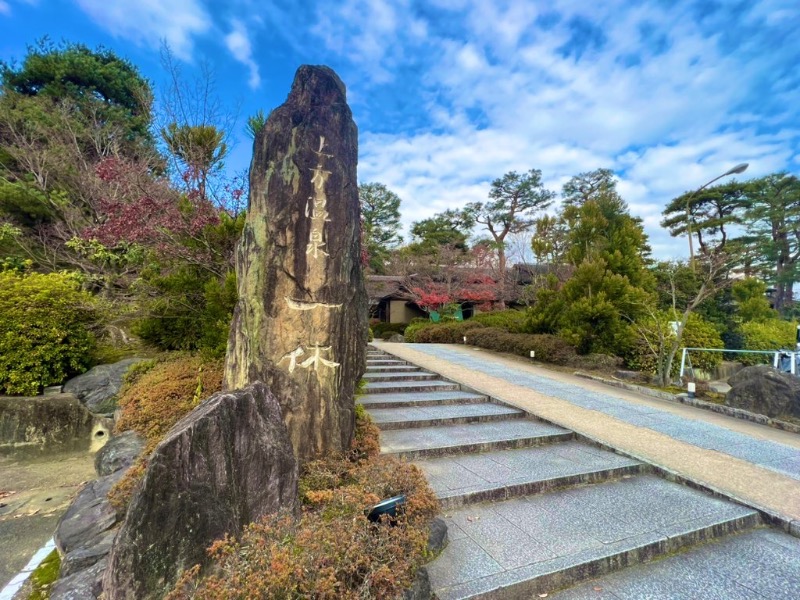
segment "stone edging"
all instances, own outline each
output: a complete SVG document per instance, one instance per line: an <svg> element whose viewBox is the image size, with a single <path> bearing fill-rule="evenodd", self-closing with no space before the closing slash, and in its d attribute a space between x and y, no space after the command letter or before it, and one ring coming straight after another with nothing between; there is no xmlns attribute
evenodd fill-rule
<svg viewBox="0 0 800 600"><path fill-rule="evenodd" d="M800 434L800 425L798 425L741 409L704 401L697 398L691 398L683 394L673 394L643 386L605 378L590 374L577 371L573 375L586 379L640 393L675 403L679 403L736 418L749 421L796 434Z"/></svg>

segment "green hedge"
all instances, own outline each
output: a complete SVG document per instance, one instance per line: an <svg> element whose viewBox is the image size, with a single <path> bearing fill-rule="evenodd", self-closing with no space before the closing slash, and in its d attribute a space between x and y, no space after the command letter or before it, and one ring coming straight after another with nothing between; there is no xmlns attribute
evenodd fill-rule
<svg viewBox="0 0 800 600"><path fill-rule="evenodd" d="M0 393L14 395L36 395L46 386L62 383L68 377L84 372L89 366L95 341L89 329L98 319L92 296L83 290L72 276L58 273L21 275L10 272L0 272Z"/></svg>
<svg viewBox="0 0 800 600"><path fill-rule="evenodd" d="M403 334L407 326L405 323L392 323L380 322L372 326L373 335L377 338L383 339L387 339L395 334Z"/></svg>
<svg viewBox="0 0 800 600"><path fill-rule="evenodd" d="M470 331L467 336L468 344L498 352L506 352L525 357L530 357L530 352L534 350L536 360L559 365L569 365L573 363L577 356L575 348L557 336L549 334L530 334L510 333L499 328L481 328Z"/></svg>
<svg viewBox="0 0 800 600"><path fill-rule="evenodd" d="M463 343L463 337L473 330L477 329L484 328L482 324L469 320L467 321L410 325L406 330L406 341L421 343L441 343L446 344ZM409 340L409 329L412 333Z"/></svg>
<svg viewBox="0 0 800 600"><path fill-rule="evenodd" d="M527 316L525 312L512 309L507 310L475 314L470 320L474 322L477 322L489 327L499 328L511 333L524 333L526 324Z"/></svg>

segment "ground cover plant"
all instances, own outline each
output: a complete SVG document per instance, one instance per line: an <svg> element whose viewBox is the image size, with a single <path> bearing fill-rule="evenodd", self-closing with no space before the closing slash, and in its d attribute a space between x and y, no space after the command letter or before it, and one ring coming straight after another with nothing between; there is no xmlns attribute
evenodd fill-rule
<svg viewBox="0 0 800 600"><path fill-rule="evenodd" d="M199 356L174 354L167 355L160 360L143 362L133 366L126 376L126 383L121 393L119 403L121 414L115 426L116 433L130 430L135 431L145 439L146 445L141 457L112 489L108 499L118 511L123 512L127 507L135 486L143 476L147 465L146 458L171 428L203 400L221 389L223 369L223 360L205 360Z"/></svg>
<svg viewBox="0 0 800 600"><path fill-rule="evenodd" d="M238 539L226 538L215 542L208 550L214 561L210 576L203 577L197 567L186 572L169 596L168 600L262 598L378 599L399 597L411 584L417 568L432 558L427 549L428 527L439 506L421 471L413 465L379 454L378 430L362 409L357 409L356 435L350 452L344 455L325 457L304 465L299 485L302 507L298 516L287 514L270 515L250 525ZM395 522L370 523L364 509L384 499L401 493L408 495L405 509Z"/></svg>

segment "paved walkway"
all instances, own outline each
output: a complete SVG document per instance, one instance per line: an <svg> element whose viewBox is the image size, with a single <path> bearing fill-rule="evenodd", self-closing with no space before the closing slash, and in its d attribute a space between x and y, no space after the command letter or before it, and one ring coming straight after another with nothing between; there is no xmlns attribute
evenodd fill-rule
<svg viewBox="0 0 800 600"><path fill-rule="evenodd" d="M398 344L375 342L375 346L482 393L530 412L544 419L661 467L794 523L795 530L800 536L800 436L787 432L682 405L677 405L540 367L522 360L466 346L430 344Z"/></svg>
<svg viewBox="0 0 800 600"><path fill-rule="evenodd" d="M411 459L425 474L440 501L450 540L443 552L426 567L433 590L440 600L509 599L549 596L565 600L669 598L779 599L800 597L800 539L768 527L756 510L675 482L639 457L643 446L679 463L672 451L683 450L683 462L708 467L704 453L748 466L764 475L800 484L795 478L720 452L667 437L666 433L633 424L597 409L617 409L622 416L647 404L610 397L603 402L593 395L607 390L587 390L586 380L572 381L567 374L542 372L535 383L569 399L546 396L530 390L533 365L483 352L477 358L463 347L379 345L396 356L368 350L365 394L359 398L381 430L381 452ZM787 515L771 507L782 529L791 528ZM567 400L582 394L581 401L601 402L590 409ZM619 443L609 444L600 434L606 428ZM775 443L755 436L751 442ZM451 362L438 355L453 352ZM669 413L655 417L683 419Z"/></svg>

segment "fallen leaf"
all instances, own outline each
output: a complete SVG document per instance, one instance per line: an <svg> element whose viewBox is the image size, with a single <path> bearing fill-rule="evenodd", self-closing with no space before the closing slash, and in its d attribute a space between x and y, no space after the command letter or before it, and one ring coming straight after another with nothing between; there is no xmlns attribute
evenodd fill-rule
<svg viewBox="0 0 800 600"><path fill-rule="evenodd" d="M597 587L597 586L593 588L594 591L598 591L598 592L603 590L603 588L601 587Z"/></svg>
<svg viewBox="0 0 800 600"><path fill-rule="evenodd" d="M546 593L542 593L544 594L539 594L538 597L540 598L544 598L548 597L548 594Z"/></svg>

